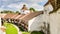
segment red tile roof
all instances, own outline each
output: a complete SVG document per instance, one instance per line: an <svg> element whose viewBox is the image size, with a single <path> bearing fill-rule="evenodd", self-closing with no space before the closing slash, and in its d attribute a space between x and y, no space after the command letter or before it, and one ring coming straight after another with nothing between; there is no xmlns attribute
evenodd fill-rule
<svg viewBox="0 0 60 34"><path fill-rule="evenodd" d="M18 19L22 17L23 16L25 15L23 14L21 14L17 16L13 19Z"/></svg>
<svg viewBox="0 0 60 34"><path fill-rule="evenodd" d="M24 20L26 22L31 19L43 13L44 12L35 12L27 14L20 18L18 19Z"/></svg>
<svg viewBox="0 0 60 34"><path fill-rule="evenodd" d="M15 15L10 18L13 19L19 15L17 14L15 14Z"/></svg>
<svg viewBox="0 0 60 34"><path fill-rule="evenodd" d="M34 12L27 14L23 15L23 14L18 15L20 14L8 14L4 16L4 18L8 18L17 19L24 20L22 21L29 22L27 21L43 13L42 11L39 12Z"/></svg>
<svg viewBox="0 0 60 34"><path fill-rule="evenodd" d="M3 17L5 18L10 18L14 16L16 14L8 14Z"/></svg>
<svg viewBox="0 0 60 34"><path fill-rule="evenodd" d="M6 14L0 14L0 17L3 18L4 18L5 15L6 17Z"/></svg>

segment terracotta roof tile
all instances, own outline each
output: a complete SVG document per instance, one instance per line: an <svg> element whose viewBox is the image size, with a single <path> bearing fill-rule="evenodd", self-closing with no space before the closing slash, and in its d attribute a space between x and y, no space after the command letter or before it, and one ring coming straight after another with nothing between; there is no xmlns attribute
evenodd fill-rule
<svg viewBox="0 0 60 34"><path fill-rule="evenodd" d="M3 17L7 14L0 14L0 17L3 18L5 18Z"/></svg>
<svg viewBox="0 0 60 34"><path fill-rule="evenodd" d="M27 21L43 13L42 11L40 12L35 12L27 14L20 18L19 19L26 21Z"/></svg>
<svg viewBox="0 0 60 34"><path fill-rule="evenodd" d="M18 19L22 17L23 16L25 15L23 14L21 14L17 16L13 19Z"/></svg>
<svg viewBox="0 0 60 34"><path fill-rule="evenodd" d="M10 18L16 14L6 14L8 15L4 16L4 18Z"/></svg>
<svg viewBox="0 0 60 34"><path fill-rule="evenodd" d="M31 19L43 13L42 11L38 12L34 12L27 14L23 15L23 14L18 15L20 14L8 14L3 17L5 18L9 18L16 19L20 19L26 22Z"/></svg>
<svg viewBox="0 0 60 34"><path fill-rule="evenodd" d="M10 18L13 19L19 15L17 14L15 14L15 15Z"/></svg>

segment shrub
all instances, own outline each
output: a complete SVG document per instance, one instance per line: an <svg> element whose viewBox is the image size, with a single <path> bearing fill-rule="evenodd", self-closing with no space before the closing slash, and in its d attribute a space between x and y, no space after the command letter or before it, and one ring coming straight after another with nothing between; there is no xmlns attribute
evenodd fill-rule
<svg viewBox="0 0 60 34"><path fill-rule="evenodd" d="M44 34L44 32L40 31L35 31L31 32L31 34Z"/></svg>

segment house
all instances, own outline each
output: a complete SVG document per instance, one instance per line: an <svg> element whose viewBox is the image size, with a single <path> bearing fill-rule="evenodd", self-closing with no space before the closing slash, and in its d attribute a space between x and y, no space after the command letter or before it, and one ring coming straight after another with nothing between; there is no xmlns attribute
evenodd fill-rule
<svg viewBox="0 0 60 34"><path fill-rule="evenodd" d="M27 5L23 5L23 6L20 12L22 14L26 14L30 13L30 12L26 6Z"/></svg>
<svg viewBox="0 0 60 34"><path fill-rule="evenodd" d="M38 20L37 23L35 23L36 22L35 19L39 20L40 17L38 18L39 15L43 14L43 11L40 11L40 12L33 12L33 13L29 13L29 14L27 14L19 18L21 20L24 22L20 24L24 24L23 27L25 27L28 31L34 31L34 29L36 30L36 29L38 29L38 28L36 28L37 27L36 25L33 26L32 24L37 24L37 23L40 23ZM35 28L32 28L32 27L35 27ZM34 20L34 21L33 20ZM36 26L36 27L35 27ZM35 29L36 28L36 29Z"/></svg>
<svg viewBox="0 0 60 34"><path fill-rule="evenodd" d="M50 13L50 28L51 34L60 34L60 9L59 6L57 10Z"/></svg>
<svg viewBox="0 0 60 34"><path fill-rule="evenodd" d="M30 22L30 21L34 19L35 20L35 19L39 20L37 19L39 15L43 14L43 11L39 11L41 12L33 12L26 14L6 14L3 18L4 20L8 22L13 23L19 27L21 27L25 30L23 31L27 31L32 28L29 28L33 26L29 24L31 23L32 24L34 24L34 22L36 21ZM37 22L39 22L38 20ZM36 25L34 25L34 26L35 26Z"/></svg>
<svg viewBox="0 0 60 34"><path fill-rule="evenodd" d="M53 11L48 12L47 17L48 15L47 19L49 20L47 20L50 25L49 30L50 30L50 34L60 34L60 5L58 0L49 0L49 1L53 7ZM46 6L49 4L45 5ZM50 6L49 5L49 7L50 7Z"/></svg>

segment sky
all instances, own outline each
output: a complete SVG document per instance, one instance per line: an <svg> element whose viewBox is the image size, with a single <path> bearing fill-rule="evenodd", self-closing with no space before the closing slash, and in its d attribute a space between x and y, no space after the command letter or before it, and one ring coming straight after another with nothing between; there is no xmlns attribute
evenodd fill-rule
<svg viewBox="0 0 60 34"><path fill-rule="evenodd" d="M26 4L27 8L33 7L35 9L41 11L39 10L43 10L44 6L48 1L49 0L0 0L0 11L3 10L10 10L17 11L21 9L24 4Z"/></svg>

